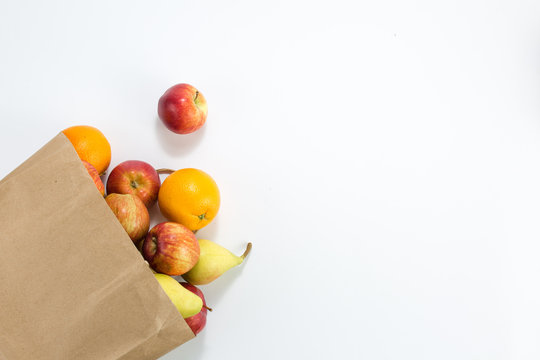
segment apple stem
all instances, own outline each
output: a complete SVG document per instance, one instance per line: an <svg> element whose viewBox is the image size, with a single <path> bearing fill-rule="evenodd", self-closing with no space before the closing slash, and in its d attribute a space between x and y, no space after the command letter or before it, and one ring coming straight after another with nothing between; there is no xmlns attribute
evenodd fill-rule
<svg viewBox="0 0 540 360"><path fill-rule="evenodd" d="M213 309L205 305L203 305L204 308L211 312L213 311Z"/></svg>
<svg viewBox="0 0 540 360"><path fill-rule="evenodd" d="M170 174L174 173L174 170L165 168L161 168L163 169L158 169L155 171L159 174Z"/></svg>
<svg viewBox="0 0 540 360"><path fill-rule="evenodd" d="M250 241L247 245L245 252L240 256L242 259L246 259L245 258L250 252L252 247L252 243Z"/></svg>

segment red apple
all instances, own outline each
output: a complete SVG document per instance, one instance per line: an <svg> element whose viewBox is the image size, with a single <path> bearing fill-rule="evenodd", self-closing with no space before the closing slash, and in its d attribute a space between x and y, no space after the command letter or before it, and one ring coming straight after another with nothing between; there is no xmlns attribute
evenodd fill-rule
<svg viewBox="0 0 540 360"><path fill-rule="evenodd" d="M147 235L142 246L142 254L145 259L155 271L172 276L182 275L191 269L197 263L200 254L200 250L198 242L193 232L183 225L172 222L163 222L153 227Z"/></svg>
<svg viewBox="0 0 540 360"><path fill-rule="evenodd" d="M103 182L102 182L98 172L95 167L86 161L82 160L84 161L82 161L87 171L93 180L97 188L104 197L105 195L105 190Z"/></svg>
<svg viewBox="0 0 540 360"><path fill-rule="evenodd" d="M195 294L201 298L203 302L203 306L200 312L190 317L184 319L196 336L204 328L206 324L207 314L207 309L204 295L200 289L195 286L190 284L186 282L180 282L181 285L188 290Z"/></svg>
<svg viewBox="0 0 540 360"><path fill-rule="evenodd" d="M188 84L177 84L168 89L160 98L158 104L158 115L168 129L179 134L189 134L199 129L205 123L207 115L207 104L203 95L194 87Z"/></svg>
<svg viewBox="0 0 540 360"><path fill-rule="evenodd" d="M114 168L109 175L107 181L107 193L129 194L133 194L139 197L148 208L155 204L161 184L160 177L154 168L149 164L145 162L136 160L129 160L121 163Z"/></svg>
<svg viewBox="0 0 540 360"><path fill-rule="evenodd" d="M135 195L131 194L109 194L105 199L105 200L131 239L135 244L147 234L149 228L150 220L149 214L147 209L143 202Z"/></svg>

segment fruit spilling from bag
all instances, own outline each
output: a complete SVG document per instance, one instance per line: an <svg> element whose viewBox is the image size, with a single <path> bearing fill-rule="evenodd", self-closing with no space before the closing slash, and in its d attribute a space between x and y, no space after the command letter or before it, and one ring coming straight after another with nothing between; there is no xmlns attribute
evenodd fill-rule
<svg viewBox="0 0 540 360"><path fill-rule="evenodd" d="M194 285L207 285L230 269L241 264L251 249L251 243L247 244L245 252L239 257L213 241L196 238L196 232L210 223L216 216L220 207L220 194L217 184L211 176L202 170L191 168L177 170L157 169L144 161L130 160L119 163L109 174L105 185L100 178L105 176L111 160L111 146L101 131L91 126L81 125L67 128L63 132L73 145L98 190L132 241L154 272L155 278L196 335L205 327L208 308L202 291ZM167 128L179 134L186 134L197 130L205 123L207 111L205 98L193 86L180 84L169 89L159 100L159 114ZM150 228L151 221L149 209L157 204L164 217L169 221L160 223ZM161 184L160 175L168 175ZM178 281L174 276L182 276L184 281Z"/></svg>

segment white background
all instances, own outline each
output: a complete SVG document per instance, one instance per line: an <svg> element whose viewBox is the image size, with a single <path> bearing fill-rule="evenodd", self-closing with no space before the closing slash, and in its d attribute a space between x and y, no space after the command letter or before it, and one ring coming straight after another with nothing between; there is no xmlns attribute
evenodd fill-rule
<svg viewBox="0 0 540 360"><path fill-rule="evenodd" d="M4 1L0 1L0 173L3 177L65 127L78 124L96 125L108 137L113 150L112 166L129 159L145 160L157 167L197 167L211 174L220 186L223 204L215 221L198 233L240 254L249 240L255 245L247 262L202 289L214 310L200 336L168 354L163 359L476 359L540 359L540 4L536 1L264 1ZM157 100L169 86L182 82L193 84L206 96L209 108L208 122L198 133L182 136L168 132L156 117Z"/></svg>

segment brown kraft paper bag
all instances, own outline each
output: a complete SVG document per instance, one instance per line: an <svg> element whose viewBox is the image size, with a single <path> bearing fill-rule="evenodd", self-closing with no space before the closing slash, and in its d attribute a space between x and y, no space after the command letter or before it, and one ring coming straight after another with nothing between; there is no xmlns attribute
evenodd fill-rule
<svg viewBox="0 0 540 360"><path fill-rule="evenodd" d="M155 359L194 337L192 332L153 276L151 271L95 186L68 139L61 132L42 148L0 182L0 360L78 359Z"/></svg>

